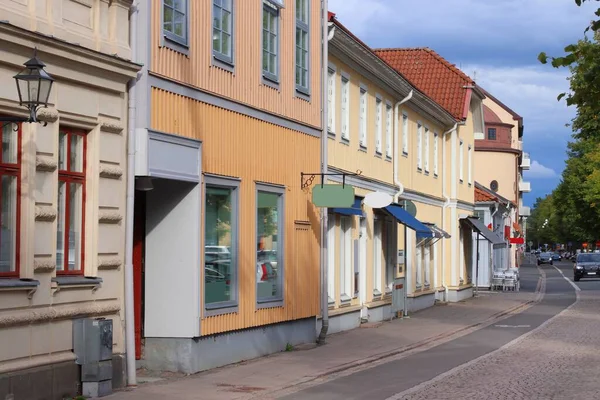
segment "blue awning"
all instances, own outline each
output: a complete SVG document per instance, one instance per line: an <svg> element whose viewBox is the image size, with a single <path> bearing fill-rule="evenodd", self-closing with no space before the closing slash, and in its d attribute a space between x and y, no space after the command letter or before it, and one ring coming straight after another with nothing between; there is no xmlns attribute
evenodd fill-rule
<svg viewBox="0 0 600 400"><path fill-rule="evenodd" d="M332 212L342 215L351 216L364 216L362 209L362 203L363 199L359 197L355 197L355 200L351 208L332 208Z"/></svg>
<svg viewBox="0 0 600 400"><path fill-rule="evenodd" d="M419 221L405 210L401 207L397 205L392 205L382 208L398 220L398 222L402 224L415 231L417 238L421 239L426 238L434 238L434 233L428 227Z"/></svg>

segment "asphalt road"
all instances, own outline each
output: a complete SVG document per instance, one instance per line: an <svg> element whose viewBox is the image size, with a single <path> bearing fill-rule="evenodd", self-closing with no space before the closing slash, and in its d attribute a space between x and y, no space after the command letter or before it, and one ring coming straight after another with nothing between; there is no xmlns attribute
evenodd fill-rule
<svg viewBox="0 0 600 400"><path fill-rule="evenodd" d="M485 389L484 393L474 393L471 398L467 393L451 393L444 388L453 384L459 385L457 391L474 386L474 377L466 379L447 377L449 383L441 387L429 382L451 373L456 369L478 362L479 358L492 353L525 334L534 330L576 302L576 286L565 277L572 278L572 263L566 262L551 266L543 266L547 276L546 293L540 302L521 313L457 339L419 353L346 376L307 389L282 398L290 400L383 399L485 399L492 398L519 399L518 392L504 392L498 396L493 396L493 388ZM522 283L521 290L534 290L538 275L536 267L522 267L521 274ZM475 377L488 376L495 376L493 367L475 371ZM600 280L595 282L589 281L582 284L600 288ZM503 382L503 377L498 375L497 379ZM431 390L431 385L439 391ZM524 375L527 371L518 371Z"/></svg>

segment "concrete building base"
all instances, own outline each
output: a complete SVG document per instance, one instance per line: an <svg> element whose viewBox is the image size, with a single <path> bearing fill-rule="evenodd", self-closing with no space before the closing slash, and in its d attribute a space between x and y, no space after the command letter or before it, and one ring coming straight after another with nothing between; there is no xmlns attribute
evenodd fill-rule
<svg viewBox="0 0 600 400"><path fill-rule="evenodd" d="M368 313L368 322L378 322L382 321L389 320L393 317L390 303L382 306L373 308L369 308Z"/></svg>
<svg viewBox="0 0 600 400"><path fill-rule="evenodd" d="M329 326L327 334L333 334L354 329L359 327L361 323L360 309L353 309L352 311L346 312L338 312L334 314L329 316ZM319 318L316 324L316 332L318 336L322 326L322 320Z"/></svg>
<svg viewBox="0 0 600 400"><path fill-rule="evenodd" d="M145 338L144 358L139 365L150 370L181 372L190 374L264 356L285 350L288 345L298 345L306 343L312 343L316 342L315 317L221 334L195 338Z"/></svg>
<svg viewBox="0 0 600 400"><path fill-rule="evenodd" d="M448 297L447 301L450 302L457 302L465 300L473 297L473 287L469 287L461 290L448 290Z"/></svg>
<svg viewBox="0 0 600 400"><path fill-rule="evenodd" d="M425 309L431 307L435 304L436 296L435 291L430 293L413 297L407 297L407 308L408 312L414 312Z"/></svg>

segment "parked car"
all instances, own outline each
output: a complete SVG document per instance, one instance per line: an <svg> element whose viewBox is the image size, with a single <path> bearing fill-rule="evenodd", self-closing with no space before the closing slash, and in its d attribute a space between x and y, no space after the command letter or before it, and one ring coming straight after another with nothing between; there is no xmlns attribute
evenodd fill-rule
<svg viewBox="0 0 600 400"><path fill-rule="evenodd" d="M552 256L552 260L555 261L562 261L562 259L561 255L557 253L553 253Z"/></svg>
<svg viewBox="0 0 600 400"><path fill-rule="evenodd" d="M578 281L582 278L595 278L600 277L600 253L579 253L574 261L574 281Z"/></svg>
<svg viewBox="0 0 600 400"><path fill-rule="evenodd" d="M539 255L537 262L538 265L544 264L548 264L553 265L553 262L552 253L550 253L544 252Z"/></svg>

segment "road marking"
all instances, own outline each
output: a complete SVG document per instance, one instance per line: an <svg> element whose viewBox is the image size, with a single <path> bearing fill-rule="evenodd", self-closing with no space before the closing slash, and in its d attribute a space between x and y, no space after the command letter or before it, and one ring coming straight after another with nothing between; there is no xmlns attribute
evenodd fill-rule
<svg viewBox="0 0 600 400"><path fill-rule="evenodd" d="M532 326L530 325L495 325L495 327L504 328L529 328Z"/></svg>
<svg viewBox="0 0 600 400"><path fill-rule="evenodd" d="M554 266L553 266L562 276L566 281L570 283L573 288L577 291L581 291L577 284L576 284L571 280L564 275L564 274L558 267Z"/></svg>

